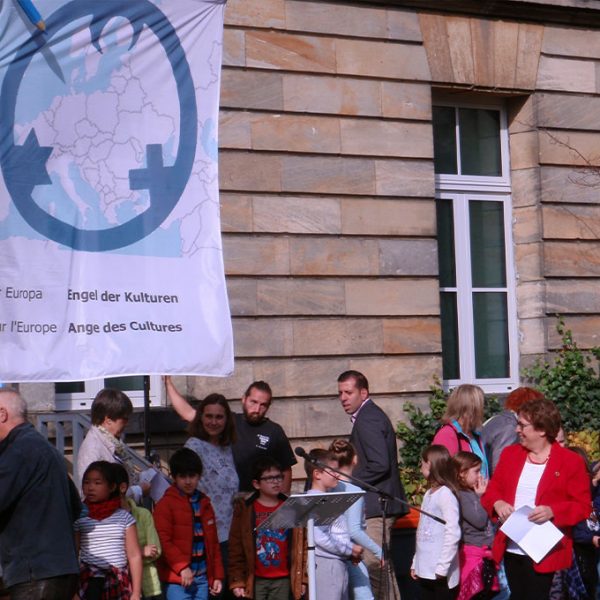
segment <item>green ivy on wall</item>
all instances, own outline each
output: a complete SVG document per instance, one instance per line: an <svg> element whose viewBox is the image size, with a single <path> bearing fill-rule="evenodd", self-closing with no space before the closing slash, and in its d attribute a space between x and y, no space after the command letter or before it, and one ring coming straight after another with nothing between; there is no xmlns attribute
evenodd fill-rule
<svg viewBox="0 0 600 600"><path fill-rule="evenodd" d="M549 359L539 360L531 367L523 370L523 375L532 386L540 390L545 396L556 404L561 414L564 429L567 433L570 444L583 446L593 458L598 458L598 430L600 430L600 347L593 347L587 352L582 351L574 340L572 331L567 329L563 319L559 318L556 328L562 340L561 348Z"/></svg>

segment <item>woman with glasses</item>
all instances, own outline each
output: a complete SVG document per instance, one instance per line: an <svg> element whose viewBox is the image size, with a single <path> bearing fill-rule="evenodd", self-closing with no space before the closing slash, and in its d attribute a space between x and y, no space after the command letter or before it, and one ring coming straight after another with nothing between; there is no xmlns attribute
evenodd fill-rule
<svg viewBox="0 0 600 600"><path fill-rule="evenodd" d="M507 396L504 405L504 410L500 413L493 416L483 424L482 433L482 440L488 461L490 472L491 475L495 469L501 454L505 447L518 442L518 436L516 432L517 413L522 405L529 400L544 398L543 394L537 390L529 387L518 387Z"/></svg>
<svg viewBox="0 0 600 600"><path fill-rule="evenodd" d="M527 518L536 525L550 521L562 531L563 537L539 563L535 563L519 546L499 530L494 540L493 555L497 563L503 559L511 592L511 600L548 599L554 572L571 566L573 551L571 527L589 515L591 503L589 480L583 460L579 455L559 445L555 440L561 425L560 415L555 404L544 398L526 401L519 409L516 427L519 443L507 447L503 452L481 502L492 518L502 522L506 521L514 511L524 506L533 507Z"/></svg>
<svg viewBox="0 0 600 600"><path fill-rule="evenodd" d="M233 459L232 444L235 440L235 426L232 412L225 397L219 394L210 394L201 401L196 409L192 408L178 392L169 376L165 376L164 380L169 401L188 406L192 414L188 428L189 437L185 444L201 458L203 466L203 472L198 485L199 490L208 496L214 509L218 534L225 571L227 573L228 542L233 510L233 499L238 490L239 482ZM224 584L224 594L227 594L227 588Z"/></svg>

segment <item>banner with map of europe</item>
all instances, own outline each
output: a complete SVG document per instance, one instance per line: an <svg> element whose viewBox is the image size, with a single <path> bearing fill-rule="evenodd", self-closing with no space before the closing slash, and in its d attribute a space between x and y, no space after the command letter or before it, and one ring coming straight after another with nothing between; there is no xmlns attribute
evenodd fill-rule
<svg viewBox="0 0 600 600"><path fill-rule="evenodd" d="M162 373L225 376L233 371L233 348L230 313L225 283L219 217L217 128L225 0L10 0L0 3L0 379L6 382L83 380L103 377Z"/></svg>

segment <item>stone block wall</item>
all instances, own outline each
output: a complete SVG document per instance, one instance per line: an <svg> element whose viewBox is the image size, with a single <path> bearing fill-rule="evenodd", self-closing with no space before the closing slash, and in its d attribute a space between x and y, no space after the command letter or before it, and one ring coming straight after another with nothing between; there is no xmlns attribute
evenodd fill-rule
<svg viewBox="0 0 600 600"><path fill-rule="evenodd" d="M295 0L229 0L226 11L220 130L220 176L224 254L235 333L236 371L230 379L195 378L187 380L187 391L199 396L215 390L237 399L251 380L263 378L272 384L276 399L271 413L296 441L317 445L351 429L335 398L337 373L355 367L370 377L373 394L395 421L402 418L404 400L425 403L432 377L441 373L431 108L433 94L505 100L509 121L513 222L512 240L516 275L521 366L557 345L554 314L562 314L584 348L597 343L600 212L598 201L600 153L596 151L600 118L599 39L595 29L470 14L438 14L390 3L386 6Z"/></svg>
<svg viewBox="0 0 600 600"><path fill-rule="evenodd" d="M237 399L252 379L266 379L274 389L275 400L270 416L282 424L295 442L322 443L350 431L350 424L337 401L336 375L349 368L359 369L369 377L374 398L387 410L393 422L402 418L405 399L424 401L433 376L441 374L439 308L437 280L430 75L417 15L414 11L288 0L229 0L226 10L225 53L222 82L220 133L220 182L225 264L234 326L236 367L230 379L190 378L187 388L198 397L215 390Z"/></svg>
<svg viewBox="0 0 600 600"><path fill-rule="evenodd" d="M407 399L425 405L433 375L442 375L431 114L432 94L474 99L503 99L508 109L513 217L512 241L516 276L520 366L560 344L555 332L555 314L561 314L583 348L599 344L600 214L600 12L581 0L528 3L551 6L551 21L543 22L541 7L528 23L515 15L481 14L481 7L468 10L466 2L447 3L445 14L436 12L436 3L395 0L377 6L362 2L284 0L229 0L226 9L220 119L220 186L224 256L235 338L236 370L231 378L176 378L180 391L200 397L215 390L236 402L251 381L264 378L273 386L275 401L269 416L283 425L294 443L323 444L350 431L350 424L336 400L336 376L351 367L368 375L373 396L396 423ZM33 391L37 406L49 408L50 385ZM582 24L583 4L590 15L590 25Z"/></svg>
<svg viewBox="0 0 600 600"><path fill-rule="evenodd" d="M536 95L536 108L539 131L543 236L543 271L547 286L548 346L555 349L561 343L555 331L553 313L564 315L567 326L573 330L576 339L584 348L600 344L599 324L600 303L598 296L600 273L600 94L600 47L597 30L576 30L558 26L545 28L538 84L544 91Z"/></svg>

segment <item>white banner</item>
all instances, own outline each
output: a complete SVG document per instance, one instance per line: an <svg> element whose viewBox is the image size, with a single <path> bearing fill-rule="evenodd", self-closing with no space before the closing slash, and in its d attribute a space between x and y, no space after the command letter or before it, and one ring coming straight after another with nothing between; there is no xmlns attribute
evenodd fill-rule
<svg viewBox="0 0 600 600"><path fill-rule="evenodd" d="M222 258L218 199L217 134L224 0L32 0L0 2L0 381L68 381L120 375L169 373L226 376L233 370L233 345Z"/></svg>

